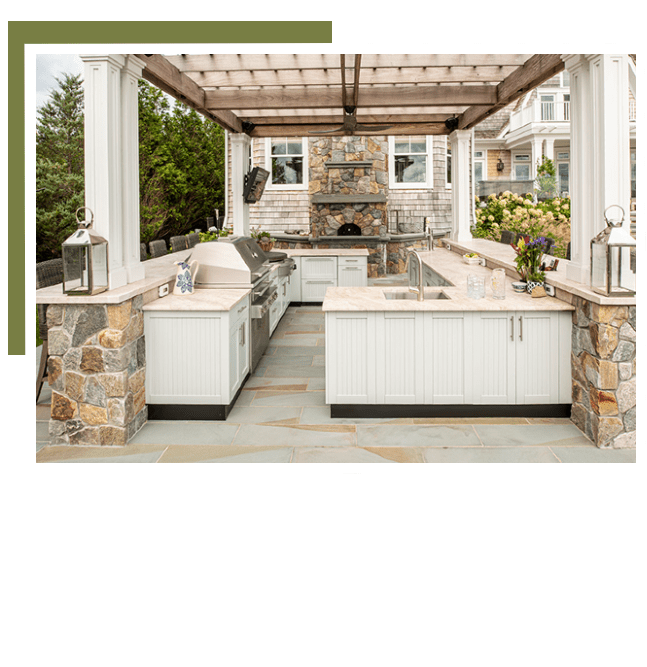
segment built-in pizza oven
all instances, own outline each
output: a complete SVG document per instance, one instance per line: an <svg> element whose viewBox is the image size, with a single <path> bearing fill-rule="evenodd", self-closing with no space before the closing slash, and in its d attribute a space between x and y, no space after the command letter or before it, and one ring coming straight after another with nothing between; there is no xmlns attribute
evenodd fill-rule
<svg viewBox="0 0 647 667"><path fill-rule="evenodd" d="M353 223L346 223L341 225L337 231L337 236L361 236L361 228L357 225Z"/></svg>

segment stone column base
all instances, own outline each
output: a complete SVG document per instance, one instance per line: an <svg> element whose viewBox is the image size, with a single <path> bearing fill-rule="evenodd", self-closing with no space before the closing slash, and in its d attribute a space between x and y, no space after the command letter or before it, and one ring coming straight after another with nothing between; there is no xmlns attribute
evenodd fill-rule
<svg viewBox="0 0 647 667"><path fill-rule="evenodd" d="M636 447L636 306L604 306L587 301L579 297L573 297L573 304L576 308L573 317L572 342L572 422L599 447L623 448Z"/></svg>
<svg viewBox="0 0 647 667"><path fill-rule="evenodd" d="M147 408L145 402L145 356L142 295L118 305L99 304L95 305L81 304L51 305L47 308L49 357L48 364L49 383L52 390L51 414L49 425L50 443L55 444L86 445L126 445L147 420Z"/></svg>

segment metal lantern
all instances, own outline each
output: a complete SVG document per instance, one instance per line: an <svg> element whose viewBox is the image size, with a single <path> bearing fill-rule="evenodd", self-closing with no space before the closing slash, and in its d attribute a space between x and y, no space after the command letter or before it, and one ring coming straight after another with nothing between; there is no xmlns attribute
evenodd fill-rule
<svg viewBox="0 0 647 667"><path fill-rule="evenodd" d="M90 209L83 207L76 210L78 230L62 244L63 270L63 293L70 295L92 295L108 290L108 242L92 230L93 215ZM88 210L91 216L90 221L80 221L78 217L79 211Z"/></svg>
<svg viewBox="0 0 647 667"><path fill-rule="evenodd" d="M591 290L605 296L623 296L627 297L635 295L635 258L636 244L635 240L622 226L624 219L624 210L619 205L612 205L605 210L604 215L607 227L591 241ZM612 220L607 217L607 212L614 207L620 209L622 214L620 220Z"/></svg>

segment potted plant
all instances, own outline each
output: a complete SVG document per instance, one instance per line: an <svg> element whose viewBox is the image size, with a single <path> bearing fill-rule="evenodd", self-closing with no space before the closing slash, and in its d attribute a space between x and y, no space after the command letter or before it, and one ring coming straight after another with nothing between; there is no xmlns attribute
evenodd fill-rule
<svg viewBox="0 0 647 667"><path fill-rule="evenodd" d="M539 285L543 286L544 282L544 273L540 267L541 258L547 245L547 241L545 237L541 236L534 239L527 237L520 237L516 244L511 244L517 255L515 259L516 267L522 281L526 283L526 289L530 293Z"/></svg>
<svg viewBox="0 0 647 667"><path fill-rule="evenodd" d="M250 232L250 236L255 239L261 248L265 252L269 252L272 248L274 244L275 239L271 237L270 233L266 231L262 231L259 229L252 229Z"/></svg>

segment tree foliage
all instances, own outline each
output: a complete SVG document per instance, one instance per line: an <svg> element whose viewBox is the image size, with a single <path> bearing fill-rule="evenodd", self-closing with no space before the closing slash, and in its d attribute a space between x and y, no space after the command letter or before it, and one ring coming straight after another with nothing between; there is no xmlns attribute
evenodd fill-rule
<svg viewBox="0 0 647 667"><path fill-rule="evenodd" d="M61 256L61 244L76 228L75 210L84 205L84 151L83 96L81 77L67 74L57 81L59 89L52 92L50 100L39 108L37 114L36 173L36 255L37 262Z"/></svg>
<svg viewBox="0 0 647 667"><path fill-rule="evenodd" d="M194 111L177 102L171 107L166 98L160 91L144 81L140 81L139 98L140 128L140 195L141 237L143 242L187 233L195 228L204 228L206 216L213 216L213 209L224 207L224 132L220 126L203 118Z"/></svg>
<svg viewBox="0 0 647 667"><path fill-rule="evenodd" d="M139 91L140 219L140 236L142 242L186 233L197 227L204 228L206 216L212 216L214 208L224 208L224 132L220 126L203 118L179 102L170 103L162 91L140 80ZM83 91L81 77L66 74L57 80L59 88L51 93L50 100L39 108L37 123L36 173L37 205L37 261L60 257L62 242L76 230L75 211L84 205L84 142Z"/></svg>

